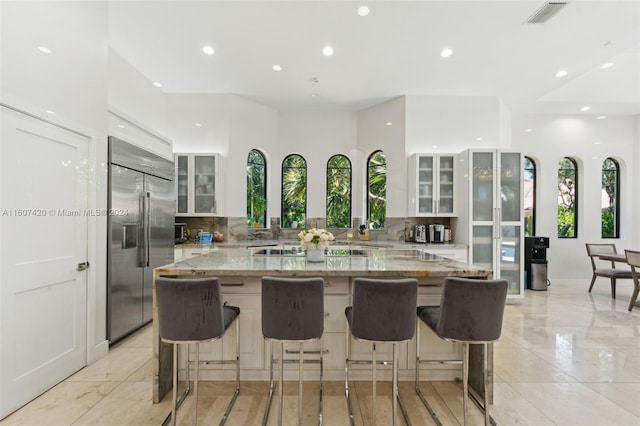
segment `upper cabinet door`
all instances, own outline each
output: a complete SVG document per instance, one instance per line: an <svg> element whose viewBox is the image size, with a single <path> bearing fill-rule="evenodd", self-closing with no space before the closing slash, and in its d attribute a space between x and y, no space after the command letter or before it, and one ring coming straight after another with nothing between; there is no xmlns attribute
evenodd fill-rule
<svg viewBox="0 0 640 426"><path fill-rule="evenodd" d="M219 181L220 171L220 158L218 154L176 154L175 158L176 168L176 216L212 216L222 214L219 207L220 189Z"/></svg>
<svg viewBox="0 0 640 426"><path fill-rule="evenodd" d="M495 184L494 176L495 168L495 152L482 151L472 152L472 167L471 171L472 177L472 220L476 222L494 221L495 196L494 192Z"/></svg>
<svg viewBox="0 0 640 426"><path fill-rule="evenodd" d="M438 162L438 180L439 184L438 189L438 196L436 213L439 215L455 215L454 188L454 155L445 155L441 154L437 156Z"/></svg>
<svg viewBox="0 0 640 426"><path fill-rule="evenodd" d="M454 154L415 154L409 158L408 180L408 211L410 215L427 217L438 216L455 216L454 179Z"/></svg>
<svg viewBox="0 0 640 426"><path fill-rule="evenodd" d="M189 166L189 155L175 155L176 173L176 193L177 197L176 212L178 214L188 214L189 210L189 176L191 168Z"/></svg>
<svg viewBox="0 0 640 426"><path fill-rule="evenodd" d="M522 219L522 157L520 153L514 152L500 152L500 213L502 222L520 222Z"/></svg>

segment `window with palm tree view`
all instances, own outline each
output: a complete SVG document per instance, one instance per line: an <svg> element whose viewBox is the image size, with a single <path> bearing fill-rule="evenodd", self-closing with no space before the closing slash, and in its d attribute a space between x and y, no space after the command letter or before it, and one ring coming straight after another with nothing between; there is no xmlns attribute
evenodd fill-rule
<svg viewBox="0 0 640 426"><path fill-rule="evenodd" d="M267 197L266 191L267 187L266 176L266 159L263 153L258 150L254 149L249 152L247 163L247 222L249 227L259 227L266 228L267 206Z"/></svg>
<svg viewBox="0 0 640 426"><path fill-rule="evenodd" d="M281 212L282 228L290 228L305 227L306 219L307 183L307 167L306 160L301 156L297 154L291 154L284 158L282 165L282 190L281 201L282 199Z"/></svg>
<svg viewBox="0 0 640 426"><path fill-rule="evenodd" d="M534 160L526 156L524 158L524 217L525 229L524 227L525 236L534 236L535 234L536 197L536 166Z"/></svg>
<svg viewBox="0 0 640 426"><path fill-rule="evenodd" d="M379 150L372 153L367 162L367 208L368 226L370 229L383 228L384 226L386 214L386 176L387 172L386 157L383 151Z"/></svg>
<svg viewBox="0 0 640 426"><path fill-rule="evenodd" d="M619 238L620 234L619 225L619 208L620 204L619 195L619 178L620 174L618 162L611 158L606 158L602 165L602 178L601 201L601 238Z"/></svg>
<svg viewBox="0 0 640 426"><path fill-rule="evenodd" d="M559 161L558 172L558 205L557 216L558 238L577 238L577 190L578 186L577 175L577 165L575 161L568 156Z"/></svg>
<svg viewBox="0 0 640 426"><path fill-rule="evenodd" d="M351 228L351 192L352 170L350 160L344 155L337 154L331 157L327 163L326 223L327 227L340 228Z"/></svg>

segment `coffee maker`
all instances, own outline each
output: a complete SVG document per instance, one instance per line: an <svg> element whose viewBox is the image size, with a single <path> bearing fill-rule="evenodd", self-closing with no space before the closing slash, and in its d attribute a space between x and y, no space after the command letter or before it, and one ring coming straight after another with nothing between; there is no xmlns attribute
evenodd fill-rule
<svg viewBox="0 0 640 426"><path fill-rule="evenodd" d="M429 243L444 243L445 239L445 226L441 224L430 224L429 227Z"/></svg>
<svg viewBox="0 0 640 426"><path fill-rule="evenodd" d="M414 232L415 243L416 242L425 243L427 242L427 238L426 227L425 225L415 225Z"/></svg>

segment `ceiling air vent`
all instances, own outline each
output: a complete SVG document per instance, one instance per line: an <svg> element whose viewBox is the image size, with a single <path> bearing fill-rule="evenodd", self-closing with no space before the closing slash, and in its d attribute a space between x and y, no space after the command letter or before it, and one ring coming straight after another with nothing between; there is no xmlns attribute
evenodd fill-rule
<svg viewBox="0 0 640 426"><path fill-rule="evenodd" d="M567 2L547 2L542 6L527 19L525 23L530 24L534 24L545 23L552 17L560 11L563 7L567 5Z"/></svg>

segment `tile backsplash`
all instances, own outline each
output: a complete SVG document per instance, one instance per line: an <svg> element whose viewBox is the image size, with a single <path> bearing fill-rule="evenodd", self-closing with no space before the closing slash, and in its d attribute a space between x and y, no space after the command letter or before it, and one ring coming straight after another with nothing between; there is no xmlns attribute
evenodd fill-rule
<svg viewBox="0 0 640 426"><path fill-rule="evenodd" d="M224 241L233 242L260 240L295 240L302 227L296 228L280 228L280 217L271 217L269 228L256 228L248 227L246 217L176 217L175 222L186 223L193 239L201 228L205 232L218 232L224 234ZM386 241L399 242L412 241L413 227L418 224L442 224L450 227L451 218L417 218L413 217L403 218L386 217L384 229L370 229L369 233L371 241ZM360 218L352 218L353 228L330 228L336 239L345 241L350 239L359 240L358 230L360 223ZM326 219L322 217L309 217L306 228L317 227L322 228L326 227Z"/></svg>

